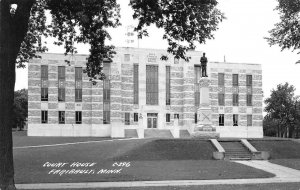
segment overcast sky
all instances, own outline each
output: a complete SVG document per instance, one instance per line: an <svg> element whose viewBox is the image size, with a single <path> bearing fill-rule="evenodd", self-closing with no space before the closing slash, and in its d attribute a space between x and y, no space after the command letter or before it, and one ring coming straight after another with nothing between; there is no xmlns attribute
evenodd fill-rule
<svg viewBox="0 0 300 190"><path fill-rule="evenodd" d="M277 84L288 82L296 87L296 94L300 96L300 64L295 64L296 61L300 59L300 55L296 52L292 52L288 50L283 51L277 46L270 47L264 38L268 36L268 31L272 29L275 23L279 21L279 15L274 9L277 3L277 0L219 0L218 8L223 12L227 18L219 25L219 29L215 34L215 39L206 42L206 44L198 45L196 50L206 52L209 61L223 61L225 56L227 62L250 63L257 63L262 65L263 73L263 84L264 98L267 98L270 94L271 89L276 88ZM128 6L129 0L118 0L121 5L122 26L117 29L110 30L113 40L110 42L116 46L126 46L125 40L126 26L137 23L131 17L133 12ZM139 48L145 48L166 49L167 43L162 40L162 32L154 27L149 27L150 36L139 41ZM17 76L16 89L27 88L27 69L17 69ZM62 53L64 49L50 46L50 52ZM88 48L85 46L79 46L79 53L88 53Z"/></svg>

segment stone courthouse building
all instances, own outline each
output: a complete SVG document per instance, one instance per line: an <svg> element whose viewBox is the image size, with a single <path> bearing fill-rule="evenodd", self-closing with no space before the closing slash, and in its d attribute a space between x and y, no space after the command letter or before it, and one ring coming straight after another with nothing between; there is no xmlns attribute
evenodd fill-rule
<svg viewBox="0 0 300 190"><path fill-rule="evenodd" d="M28 72L28 96L29 100L28 117L28 136L88 136L111 137L124 137L130 135L143 138L147 131L168 132L174 137L192 134L200 118L197 112L200 105L200 98L199 81L201 77L200 60L202 52L191 51L187 53L191 58L189 62L175 59L171 54L166 62L159 59L163 55L167 55L165 50L126 48L116 48L117 53L111 62L104 62L103 72L108 76L104 81L99 81L94 86L83 71L86 65L86 55L65 56L61 54L43 54L41 59L30 60ZM209 92L212 124L221 137L244 137L259 138L263 137L262 120L262 74L261 65L257 64L211 62L208 54L208 77L210 81ZM70 60L70 65L66 64L65 60Z"/></svg>

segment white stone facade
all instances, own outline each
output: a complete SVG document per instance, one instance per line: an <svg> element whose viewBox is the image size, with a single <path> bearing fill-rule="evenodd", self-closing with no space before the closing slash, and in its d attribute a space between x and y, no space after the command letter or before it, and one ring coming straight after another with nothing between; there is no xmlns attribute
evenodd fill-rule
<svg viewBox="0 0 300 190"><path fill-rule="evenodd" d="M71 57L60 54L42 54L42 59L34 59L30 61L28 72L28 96L29 100L28 111L28 136L88 136L111 137L124 137L125 129L136 129L139 136L143 138L143 130L149 127L149 121L152 127L155 121L157 130L168 129L172 132L173 136L178 136L178 129L187 130L192 133L196 124L195 118L198 108L195 104L195 66L200 65L201 52L192 51L187 54L192 58L188 63L183 60L175 60L170 54L167 61L160 60L161 55L167 55L165 50L126 48L116 48L117 53L110 65L110 120L109 124L103 124L103 109L104 103L103 98L103 81L99 81L94 86L83 73L82 82L82 102L75 102L75 67L85 67L87 55L78 55ZM262 76L261 65L255 64L209 62L208 67L208 77L211 81L209 89L210 104L212 111L211 119L214 126L221 137L263 138L262 121ZM158 66L158 105L146 105L146 75L146 65ZM41 101L41 65L48 65L48 101ZM65 101L58 101L58 90L59 86L58 71L58 66L65 66ZM134 104L133 96L134 92L134 65L138 65L138 104ZM252 75L252 84L251 88L252 98L252 106L246 106L246 95L250 89L246 85L246 75ZM170 67L170 105L166 105L166 74L166 66ZM225 106L218 106L218 94L221 90L225 93ZM218 73L224 73L225 85L221 89L218 85ZM232 94L239 92L239 106L232 106ZM75 111L82 111L82 124L76 124L75 117ZM232 87L232 74L238 74L238 87ZM64 124L59 124L59 111L63 111L66 115ZM48 114L46 123L41 122L43 109ZM219 126L219 114L224 114L224 126ZM233 126L233 113L238 115L238 126ZM252 125L247 127L247 114L252 116ZM129 114L129 122L125 120L125 113ZM69 67L66 63L65 59L71 61ZM165 121L168 113L170 121ZM179 120L173 118L179 114ZM134 117L138 115L138 120L134 121Z"/></svg>

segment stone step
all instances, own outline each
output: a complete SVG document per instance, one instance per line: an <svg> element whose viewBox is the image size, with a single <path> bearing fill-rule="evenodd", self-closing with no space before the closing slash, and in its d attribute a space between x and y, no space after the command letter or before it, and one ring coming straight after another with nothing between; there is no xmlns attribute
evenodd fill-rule
<svg viewBox="0 0 300 190"><path fill-rule="evenodd" d="M189 138L191 136L188 130L180 130L180 138Z"/></svg>
<svg viewBox="0 0 300 190"><path fill-rule="evenodd" d="M144 137L147 138L173 138L173 136L170 131L171 130L163 129L145 129L144 133Z"/></svg>
<svg viewBox="0 0 300 190"><path fill-rule="evenodd" d="M137 130L135 129L125 129L125 138L138 138Z"/></svg>
<svg viewBox="0 0 300 190"><path fill-rule="evenodd" d="M224 157L225 155L225 159L236 160L250 160L252 156L250 151L239 141L221 141L220 143L223 148L224 148L225 152Z"/></svg>

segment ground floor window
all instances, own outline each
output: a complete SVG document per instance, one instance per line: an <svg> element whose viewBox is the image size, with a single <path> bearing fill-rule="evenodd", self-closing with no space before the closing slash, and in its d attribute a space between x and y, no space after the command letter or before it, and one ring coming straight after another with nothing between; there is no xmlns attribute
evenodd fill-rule
<svg viewBox="0 0 300 190"><path fill-rule="evenodd" d="M174 119L179 119L179 114L174 114Z"/></svg>
<svg viewBox="0 0 300 190"><path fill-rule="evenodd" d="M194 114L194 120L195 118L194 122L197 123L198 119L197 116L198 118L197 113Z"/></svg>
<svg viewBox="0 0 300 190"><path fill-rule="evenodd" d="M247 115L247 126L252 126L252 115Z"/></svg>
<svg viewBox="0 0 300 190"><path fill-rule="evenodd" d="M48 123L48 111L41 111L41 123Z"/></svg>
<svg viewBox="0 0 300 190"><path fill-rule="evenodd" d="M80 111L76 111L76 124L81 124L82 122L82 112Z"/></svg>
<svg viewBox="0 0 300 190"><path fill-rule="evenodd" d="M138 122L138 113L134 113L134 122Z"/></svg>
<svg viewBox="0 0 300 190"><path fill-rule="evenodd" d="M65 111L59 111L59 124L65 124Z"/></svg>
<svg viewBox="0 0 300 190"><path fill-rule="evenodd" d="M219 114L219 126L224 126L224 114Z"/></svg>
<svg viewBox="0 0 300 190"><path fill-rule="evenodd" d="M233 114L233 126L238 126L238 114Z"/></svg>
<svg viewBox="0 0 300 190"><path fill-rule="evenodd" d="M166 115L166 122L170 122L170 114L168 112Z"/></svg>
<svg viewBox="0 0 300 190"><path fill-rule="evenodd" d="M110 124L110 111L103 111L103 124Z"/></svg>
<svg viewBox="0 0 300 190"><path fill-rule="evenodd" d="M130 113L126 112L125 115L125 125L130 125Z"/></svg>

